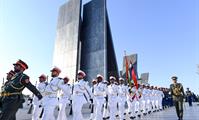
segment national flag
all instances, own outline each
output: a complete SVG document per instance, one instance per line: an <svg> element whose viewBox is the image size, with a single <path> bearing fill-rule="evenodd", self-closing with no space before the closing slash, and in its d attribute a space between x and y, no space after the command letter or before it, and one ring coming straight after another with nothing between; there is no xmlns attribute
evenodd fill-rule
<svg viewBox="0 0 199 120"><path fill-rule="evenodd" d="M137 67L137 62L136 60L133 64L130 60L131 67L130 65L131 80L133 80L134 84L138 90L138 80Z"/></svg>

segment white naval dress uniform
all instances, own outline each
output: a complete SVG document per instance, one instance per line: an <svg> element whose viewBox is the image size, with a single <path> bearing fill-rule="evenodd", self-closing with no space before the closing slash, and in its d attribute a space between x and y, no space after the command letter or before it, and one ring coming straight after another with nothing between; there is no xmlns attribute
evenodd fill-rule
<svg viewBox="0 0 199 120"><path fill-rule="evenodd" d="M152 111L154 112L156 110L155 107L156 93L157 92L153 89L151 89L151 97L150 98L152 106Z"/></svg>
<svg viewBox="0 0 199 120"><path fill-rule="evenodd" d="M125 108L125 104L127 100L128 88L126 85L122 84L123 85L119 85L118 94L118 98L119 112L120 120L123 120L124 118Z"/></svg>
<svg viewBox="0 0 199 120"><path fill-rule="evenodd" d="M164 97L164 93L160 90L158 90L158 96L157 94L158 98L158 109L162 109L160 110L164 109L162 107L162 100Z"/></svg>
<svg viewBox="0 0 199 120"><path fill-rule="evenodd" d="M44 112L42 119L43 120L55 120L54 114L54 110L57 105L58 105L58 100L57 95L58 91L62 88L60 87L63 81L64 80L58 77L53 77L49 83L46 87L45 94L46 96L44 102L43 100Z"/></svg>
<svg viewBox="0 0 199 120"><path fill-rule="evenodd" d="M96 115L96 104L97 106L96 97L94 96L92 96L93 102L93 106L90 107L95 107L91 109L93 109L93 113L91 113L90 118L90 120L94 120L94 119ZM92 86L91 89L92 94L94 95L94 92L96 88L97 84L96 84Z"/></svg>
<svg viewBox="0 0 199 120"><path fill-rule="evenodd" d="M104 104L103 104L103 118L108 118L111 117L109 116L109 106L108 106L108 85L104 83L106 91L104 95ZM107 98L106 97L107 97ZM107 100L106 99L107 99Z"/></svg>
<svg viewBox="0 0 199 120"><path fill-rule="evenodd" d="M149 89L147 89L147 93L146 98L147 102L146 100L146 108L148 113L151 112L152 107L151 102L151 97L150 99L151 95L151 92L153 92Z"/></svg>
<svg viewBox="0 0 199 120"><path fill-rule="evenodd" d="M155 89L157 90L154 90L155 95L154 93L155 104L156 110L160 110L158 109L159 103L159 97L158 99L159 90Z"/></svg>
<svg viewBox="0 0 199 120"><path fill-rule="evenodd" d="M40 102L36 96L34 96L33 101L34 108L33 111L32 120L39 120L40 115L43 107L40 105L42 105L41 100ZM45 100L45 95L44 94L46 86L47 85L46 82L40 82L36 87L42 95L43 96L42 100Z"/></svg>
<svg viewBox="0 0 199 120"><path fill-rule="evenodd" d="M142 91L141 104L141 108L143 111L143 113L147 113L146 108L146 104L148 99L147 94L148 96L148 90L145 88L144 87Z"/></svg>
<svg viewBox="0 0 199 120"><path fill-rule="evenodd" d="M72 99L72 104L73 116L73 120L83 120L83 117L81 112L83 105L89 102L90 102L91 97L90 99L91 94L90 89L88 85L88 82L87 82L82 79L83 80L76 81L74 84Z"/></svg>
<svg viewBox="0 0 199 120"><path fill-rule="evenodd" d="M135 115L141 115L141 103L142 101L141 100L142 96L143 88L138 88L136 94L137 97L136 98L138 99L135 104L135 106L136 110L135 110L137 114Z"/></svg>
<svg viewBox="0 0 199 120"><path fill-rule="evenodd" d="M136 92L132 93L132 88L130 87L128 87L127 101L128 109L127 110L129 115L132 111L132 103L130 102L133 102L132 96L133 97L132 95L135 94L135 93ZM131 92L131 93L130 94L130 92Z"/></svg>
<svg viewBox="0 0 199 120"><path fill-rule="evenodd" d="M60 110L59 111L57 120L67 120L66 113L65 109L68 104L70 104L70 99L71 93L72 93L70 84L64 84L64 80L63 82L60 86L61 90L60 93L59 104L59 108Z"/></svg>
<svg viewBox="0 0 199 120"><path fill-rule="evenodd" d="M110 84L108 87L108 103L110 114L110 119L108 120L114 120L117 118L115 117L117 110L117 100L118 96L117 98L118 94L118 86L114 84Z"/></svg>
<svg viewBox="0 0 199 120"><path fill-rule="evenodd" d="M94 92L94 97L96 101L96 112L95 119L93 120L102 120L103 119L102 110L104 102L105 102L104 97L106 94L107 89L107 85L102 82L101 82L97 84L96 85Z"/></svg>

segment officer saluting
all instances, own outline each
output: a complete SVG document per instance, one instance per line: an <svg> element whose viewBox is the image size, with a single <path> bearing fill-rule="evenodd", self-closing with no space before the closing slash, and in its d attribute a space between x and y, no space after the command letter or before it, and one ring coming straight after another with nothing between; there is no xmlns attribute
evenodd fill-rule
<svg viewBox="0 0 199 120"><path fill-rule="evenodd" d="M3 84L1 88L1 91L3 91L6 85L10 82L12 78L15 74L16 73L12 70L11 70L7 73L5 74L7 74L6 78L7 82L6 80L5 84L3 80Z"/></svg>
<svg viewBox="0 0 199 120"><path fill-rule="evenodd" d="M23 73L27 68L28 70L28 65L24 62L21 59L14 64L14 72L16 73L12 78L10 82L5 86L3 92L2 90L1 96L3 97L2 102L2 112L0 115L0 120L9 120L15 117L16 113L22 102L23 98L22 92L25 87L27 88L37 96L39 100L42 99L42 96L38 90L33 86L29 80L29 76Z"/></svg>
<svg viewBox="0 0 199 120"><path fill-rule="evenodd" d="M182 120L183 116L183 99L185 95L183 87L181 83L177 83L177 77L175 76L174 75L171 79L173 80L173 84L170 85L170 89L173 100L173 102L175 106L178 118L180 119L178 120Z"/></svg>
<svg viewBox="0 0 199 120"><path fill-rule="evenodd" d="M4 80L1 88L1 92L4 90L5 86L9 83L11 79L15 74L16 73L12 70L11 70L7 73L6 80L7 80L4 84ZM4 97L0 96L0 111L2 108L2 98ZM14 119L14 118L13 117L13 119Z"/></svg>
<svg viewBox="0 0 199 120"><path fill-rule="evenodd" d="M5 85L10 82L10 81L15 74L16 73L12 70L10 70L7 74L6 80L7 78L7 80L4 85Z"/></svg>

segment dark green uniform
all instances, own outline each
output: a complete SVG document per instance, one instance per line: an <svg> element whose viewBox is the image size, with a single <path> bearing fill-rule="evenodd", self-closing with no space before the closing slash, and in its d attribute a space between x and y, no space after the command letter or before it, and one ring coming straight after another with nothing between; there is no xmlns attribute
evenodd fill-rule
<svg viewBox="0 0 199 120"><path fill-rule="evenodd" d="M183 102L184 96L185 96L183 87L181 83L175 83L177 84L172 84L170 85L170 89L173 100L173 102L175 106L178 118L181 119L183 118Z"/></svg>
<svg viewBox="0 0 199 120"><path fill-rule="evenodd" d="M25 87L29 89L32 92L40 99L42 98L42 96L38 90L30 83L29 78L26 74L20 73L18 73L13 76L13 77L3 88L3 90L1 94L2 102L2 110L0 114L0 120L15 120L16 118L16 113L22 103L24 99L22 93L22 92Z"/></svg>

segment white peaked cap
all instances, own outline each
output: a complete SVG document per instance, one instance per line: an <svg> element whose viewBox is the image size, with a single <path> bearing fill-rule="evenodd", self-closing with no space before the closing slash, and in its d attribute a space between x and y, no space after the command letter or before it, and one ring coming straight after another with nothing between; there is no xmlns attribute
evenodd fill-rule
<svg viewBox="0 0 199 120"><path fill-rule="evenodd" d="M104 78L101 74L97 74L97 78L101 78L104 79Z"/></svg>
<svg viewBox="0 0 199 120"><path fill-rule="evenodd" d="M93 79L92 82L97 82L97 80L95 79Z"/></svg>
<svg viewBox="0 0 199 120"><path fill-rule="evenodd" d="M109 79L111 80L112 79L116 80L117 79L113 76L110 76Z"/></svg>
<svg viewBox="0 0 199 120"><path fill-rule="evenodd" d="M80 70L78 70L78 74L80 74L84 76L85 78L86 75L84 71Z"/></svg>
<svg viewBox="0 0 199 120"><path fill-rule="evenodd" d="M124 79L120 77L119 80L120 81L124 81Z"/></svg>

